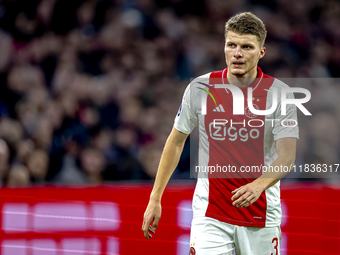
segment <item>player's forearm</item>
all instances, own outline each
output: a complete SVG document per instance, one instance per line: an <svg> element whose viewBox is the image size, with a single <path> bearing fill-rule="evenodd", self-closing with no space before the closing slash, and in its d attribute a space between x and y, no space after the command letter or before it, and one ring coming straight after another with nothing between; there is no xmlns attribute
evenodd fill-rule
<svg viewBox="0 0 340 255"><path fill-rule="evenodd" d="M170 135L165 145L161 158L156 177L153 189L150 196L150 200L159 202L160 201L165 188L172 174L176 168L178 164L183 148L185 140L183 141L179 141Z"/></svg>
<svg viewBox="0 0 340 255"><path fill-rule="evenodd" d="M290 154L286 155L282 155L277 158L271 165L264 174L262 174L259 178L254 181L257 182L263 187L263 191L270 187L277 183L279 181L293 169L293 167L295 160L295 155L291 155Z"/></svg>
<svg viewBox="0 0 340 255"><path fill-rule="evenodd" d="M265 173L260 176L260 178L256 179L255 182L260 185L263 190L264 190L272 186L280 180L293 169L294 161L295 163L296 149L296 144L297 138L283 138L276 141L276 149L278 156L276 160L272 163Z"/></svg>

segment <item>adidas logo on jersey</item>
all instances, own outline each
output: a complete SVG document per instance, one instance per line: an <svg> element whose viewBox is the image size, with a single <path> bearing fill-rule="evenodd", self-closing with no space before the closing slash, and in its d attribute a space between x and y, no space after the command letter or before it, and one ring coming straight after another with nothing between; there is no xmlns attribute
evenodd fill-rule
<svg viewBox="0 0 340 255"><path fill-rule="evenodd" d="M221 103L220 105L216 107L213 111L216 112L225 112L225 111L223 107Z"/></svg>

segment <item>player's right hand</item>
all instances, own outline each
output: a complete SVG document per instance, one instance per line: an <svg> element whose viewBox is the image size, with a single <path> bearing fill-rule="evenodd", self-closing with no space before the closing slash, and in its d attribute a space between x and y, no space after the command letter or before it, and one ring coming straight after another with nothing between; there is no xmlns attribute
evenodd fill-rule
<svg viewBox="0 0 340 255"><path fill-rule="evenodd" d="M154 234L158 225L160 217L161 217L161 206L160 202L157 202L150 200L145 212L142 226L142 230L144 233L144 235L147 240L152 237L151 233ZM151 226L151 222L153 222L152 224Z"/></svg>

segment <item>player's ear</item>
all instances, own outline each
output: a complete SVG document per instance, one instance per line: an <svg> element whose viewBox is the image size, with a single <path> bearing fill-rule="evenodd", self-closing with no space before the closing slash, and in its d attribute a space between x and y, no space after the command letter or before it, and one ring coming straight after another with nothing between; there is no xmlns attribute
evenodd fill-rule
<svg viewBox="0 0 340 255"><path fill-rule="evenodd" d="M259 59L263 58L266 52L266 48L264 47L263 46L260 50L259 57Z"/></svg>

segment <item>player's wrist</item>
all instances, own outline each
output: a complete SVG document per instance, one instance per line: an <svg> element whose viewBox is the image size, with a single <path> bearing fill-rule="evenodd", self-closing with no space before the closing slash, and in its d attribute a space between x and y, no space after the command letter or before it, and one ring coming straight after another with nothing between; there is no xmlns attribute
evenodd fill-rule
<svg viewBox="0 0 340 255"><path fill-rule="evenodd" d="M161 195L157 194L151 194L150 197L150 202L159 203L161 202Z"/></svg>
<svg viewBox="0 0 340 255"><path fill-rule="evenodd" d="M269 179L265 178L259 178L254 181L259 187L262 192L266 190L268 188L269 188L270 183L271 183Z"/></svg>
<svg viewBox="0 0 340 255"><path fill-rule="evenodd" d="M149 202L150 201L152 203L161 203L161 199L158 199L150 198Z"/></svg>

